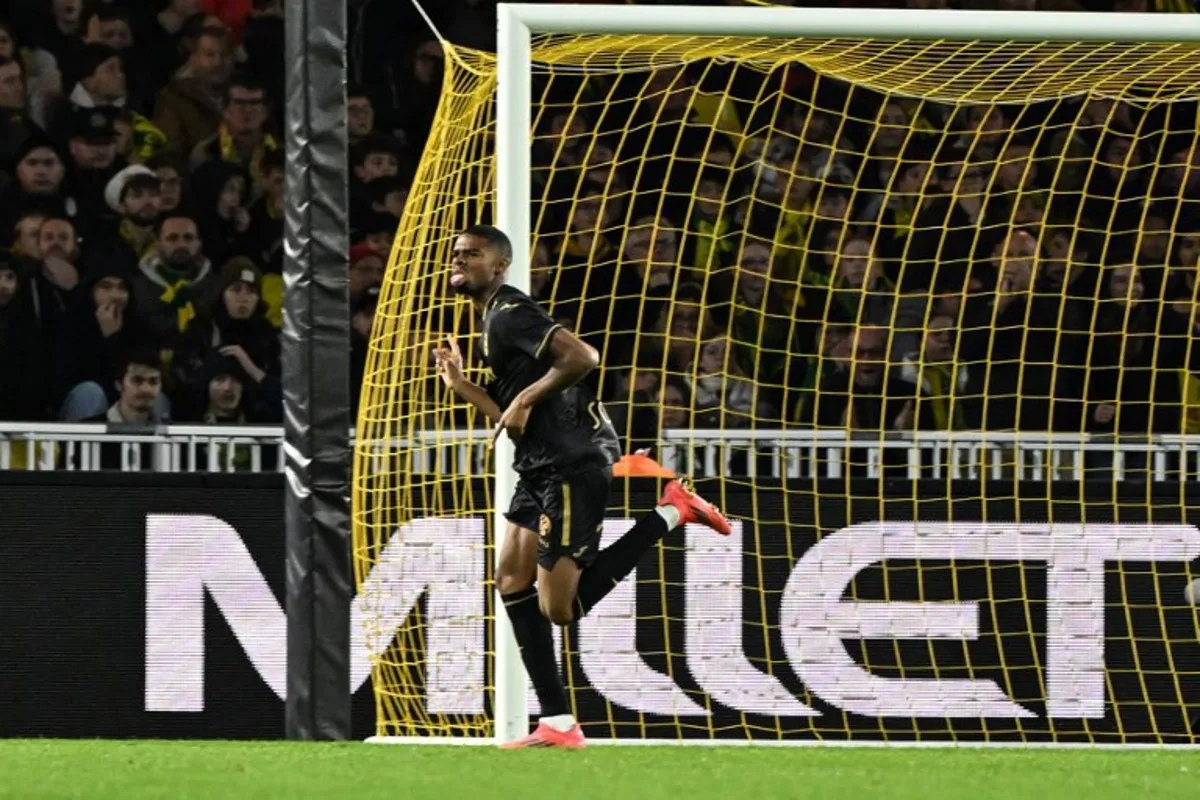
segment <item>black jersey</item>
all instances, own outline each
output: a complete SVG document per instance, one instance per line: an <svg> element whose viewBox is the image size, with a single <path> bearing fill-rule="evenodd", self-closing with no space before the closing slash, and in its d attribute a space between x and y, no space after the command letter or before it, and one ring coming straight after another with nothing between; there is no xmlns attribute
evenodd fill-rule
<svg viewBox="0 0 1200 800"><path fill-rule="evenodd" d="M566 473L574 467L595 464L608 467L620 457L619 439L606 412L589 388L576 384L532 408L525 431L516 444L515 469L520 473L550 468ZM495 377L486 389L503 412L519 393L545 375L551 364L550 341L560 327L531 297L512 287L502 286L488 303L483 313L481 341L483 359Z"/></svg>

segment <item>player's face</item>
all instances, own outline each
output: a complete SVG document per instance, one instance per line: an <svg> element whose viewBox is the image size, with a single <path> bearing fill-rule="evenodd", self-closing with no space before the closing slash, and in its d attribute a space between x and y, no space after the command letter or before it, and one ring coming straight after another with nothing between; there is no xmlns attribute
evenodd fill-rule
<svg viewBox="0 0 1200 800"><path fill-rule="evenodd" d="M497 275L503 274L507 267L507 263L486 240L475 236L463 235L456 240L452 253L452 269L450 279L450 286L454 292L474 298L481 297L491 290Z"/></svg>

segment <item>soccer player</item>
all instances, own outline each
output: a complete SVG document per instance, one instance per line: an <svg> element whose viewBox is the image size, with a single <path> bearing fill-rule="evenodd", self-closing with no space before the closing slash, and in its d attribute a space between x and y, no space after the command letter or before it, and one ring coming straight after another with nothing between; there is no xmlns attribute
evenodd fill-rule
<svg viewBox="0 0 1200 800"><path fill-rule="evenodd" d="M485 389L465 379L461 354L453 336L433 353L443 382L496 424L493 440L506 431L515 444L515 468L520 478L506 516L508 522L495 581L541 707L540 721L533 733L507 747L584 747L585 739L570 710L557 665L550 624L567 625L585 615L635 567L642 554L667 533L686 523L699 523L728 536L730 523L718 510L677 481L668 482L658 508L638 521L624 536L602 551L598 549L614 461L621 455L617 435L600 402L580 381L600 363L596 350L553 321L530 296L504 283L514 254L508 237L495 227L476 224L461 234L454 243L450 289L469 298L482 315L481 352L495 379Z"/></svg>

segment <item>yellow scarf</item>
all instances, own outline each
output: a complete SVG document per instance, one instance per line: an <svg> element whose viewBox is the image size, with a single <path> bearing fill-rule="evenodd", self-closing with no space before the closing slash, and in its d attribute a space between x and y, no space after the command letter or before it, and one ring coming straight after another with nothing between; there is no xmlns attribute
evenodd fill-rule
<svg viewBox="0 0 1200 800"><path fill-rule="evenodd" d="M182 332L186 331L191 322L197 315L194 305L190 299L185 299L178 297L181 293L190 289L190 282L186 280L180 280L168 285L159 299L162 303L176 308L178 329Z"/></svg>
<svg viewBox="0 0 1200 800"><path fill-rule="evenodd" d="M934 429L939 431L962 430L966 427L961 404L956 402L957 372L955 368L929 364L922 369L922 379L928 389L928 394L920 398L919 402L927 404L933 417Z"/></svg>
<svg viewBox="0 0 1200 800"><path fill-rule="evenodd" d="M128 219L123 218L120 223L118 231L120 238L124 241L136 252L139 259L143 258L155 249L156 240L152 229L146 233L140 233Z"/></svg>
<svg viewBox="0 0 1200 800"><path fill-rule="evenodd" d="M256 184L262 159L266 152L279 150L279 144L270 134L264 134L262 140L254 148L248 165L243 163L232 135L228 133L226 126L222 124L218 131L218 143L221 157L224 161L247 167L250 173L251 182Z"/></svg>

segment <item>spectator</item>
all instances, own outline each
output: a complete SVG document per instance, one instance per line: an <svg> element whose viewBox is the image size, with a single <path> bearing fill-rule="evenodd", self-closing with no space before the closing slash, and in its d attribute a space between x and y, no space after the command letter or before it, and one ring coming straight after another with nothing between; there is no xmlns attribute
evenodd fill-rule
<svg viewBox="0 0 1200 800"><path fill-rule="evenodd" d="M399 160L400 148L398 143L389 137L377 134L372 134L362 138L358 144L351 149L351 166L354 177L360 182L364 184L381 177L395 177L399 171Z"/></svg>
<svg viewBox="0 0 1200 800"><path fill-rule="evenodd" d="M73 422L100 416L117 400L117 388L111 380L119 365L122 354L151 346L153 342L146 330L141 326L132 305L128 273L103 261L86 277L76 298L59 344L56 362L56 396L64 397L59 414L60 419ZM165 396L160 399L160 416L166 416Z"/></svg>
<svg viewBox="0 0 1200 800"><path fill-rule="evenodd" d="M218 88L225 76L228 58L228 41L224 31L217 28L204 28L194 37L187 60L158 94L153 123L166 135L168 151L181 155L189 155L199 143L214 135L220 126L222 115Z"/></svg>
<svg viewBox="0 0 1200 800"><path fill-rule="evenodd" d="M88 239L96 232L101 220L107 213L104 192L113 173L116 156L116 136L113 111L109 108L78 108L72 112L67 123L68 144L72 165L69 182L76 220L83 236Z"/></svg>
<svg viewBox="0 0 1200 800"><path fill-rule="evenodd" d="M185 168L177 158L168 154L161 154L148 161L146 165L153 170L159 179L160 197L160 207L162 212L173 212L179 208L183 193Z"/></svg>
<svg viewBox="0 0 1200 800"><path fill-rule="evenodd" d="M968 366L977 361L986 372L985 393L987 397L984 424L988 430L1013 430L1046 431L1054 428L1053 399L1060 393L1072 395L1075 388L1059 383L1068 377L1056 373L1056 360L1068 358L1059 348L1059 314L1060 298L1032 292L1038 244L1029 232L1018 229L1009 234L996 248L999 275L991 291L969 297L963 312L963 354Z"/></svg>
<svg viewBox="0 0 1200 800"><path fill-rule="evenodd" d="M51 216L47 218L39 228L38 247L40 262L33 277L31 297L43 340L49 354L54 354L58 333L61 329L80 279L78 238L73 224L68 218Z"/></svg>
<svg viewBox="0 0 1200 800"><path fill-rule="evenodd" d="M116 225L95 238L87 249L87 261L91 264L106 263L122 270L125 275L133 275L141 259L153 252L156 245L155 223L161 211L160 181L154 171L142 165L134 165L121 170L108 181L104 193L106 206L117 218Z"/></svg>
<svg viewBox="0 0 1200 800"><path fill-rule="evenodd" d="M217 160L203 163L191 176L190 185L195 211L206 255L220 264L236 255L254 256L259 249L251 228L251 217L248 208L249 179L243 168L231 162Z"/></svg>
<svg viewBox="0 0 1200 800"><path fill-rule="evenodd" d="M370 212L375 213L387 213L398 219L402 217L409 194L409 181L399 176L384 176L370 181L364 186L366 196L370 204Z"/></svg>
<svg viewBox="0 0 1200 800"><path fill-rule="evenodd" d="M156 250L142 259L132 285L135 309L142 321L162 347L169 349L177 347L199 309L209 308L221 291L219 280L213 273L210 260L204 255L198 228L194 219L178 212L170 212L159 218Z"/></svg>
<svg viewBox="0 0 1200 800"><path fill-rule="evenodd" d="M246 57L241 69L264 83L268 96L279 101L285 96L285 82L286 66L279 54L285 52L284 14L281 0L257 0L251 8L242 36L242 49ZM280 108L283 104L277 101L272 109L274 118L271 128L281 130Z"/></svg>
<svg viewBox="0 0 1200 800"><path fill-rule="evenodd" d="M267 309L261 297L262 274L253 261L245 257L235 257L222 266L219 277L220 293L211 304L190 326L173 361L178 385L195 387L205 364L214 354L232 346L239 346L254 369L248 371L252 374L265 373L278 376L280 364L278 331L266 320Z"/></svg>
<svg viewBox="0 0 1200 800"><path fill-rule="evenodd" d="M18 60L0 55L0 158L5 163L20 161L19 154L27 142L37 137L44 137L42 131L32 120L26 109L27 98L24 69Z"/></svg>
<svg viewBox="0 0 1200 800"><path fill-rule="evenodd" d="M380 285L383 279L386 265L383 257L374 249L367 244L363 243L351 248L349 260L349 293L352 298L359 295L369 287Z"/></svg>
<svg viewBox="0 0 1200 800"><path fill-rule="evenodd" d="M0 256L0 378L3 382L3 389L0 393L0 421L42 421L49 417L49 383L46 371L49 365L43 349L32 302L29 280L17 262Z"/></svg>
<svg viewBox="0 0 1200 800"><path fill-rule="evenodd" d="M935 312L928 321L920 350L906 354L901 363L899 379L911 387L907 396L911 398L915 409L914 421L916 429L937 431L974 430L980 427L982 407L982 390L981 371L977 367L956 363L957 330L954 318Z"/></svg>
<svg viewBox="0 0 1200 800"><path fill-rule="evenodd" d="M701 344L695 365L687 371L694 371L694 376L689 382L690 393L695 400L698 427L714 429L721 428L741 428L751 426L755 413L755 387L743 374L736 361L729 357L728 337L724 332L714 334Z"/></svg>
<svg viewBox="0 0 1200 800"><path fill-rule="evenodd" d="M388 122L384 129L402 131L405 146L416 152L422 152L429 133L442 89L442 75L444 67L444 56L441 45L436 39L426 39L418 42L412 52L410 63L411 74L400 78L393 92L404 86L403 93L394 95L386 115Z"/></svg>
<svg viewBox="0 0 1200 800"><path fill-rule="evenodd" d="M1102 299L1098 308L1091 356L1087 396L1089 404L1087 427L1089 431L1145 434L1155 431L1168 431L1175 426L1151 419L1153 414L1178 404L1163 392L1179 392L1173 381L1155 381L1153 371L1157 365L1156 320L1151 304L1146 302L1145 289L1138 268L1130 264L1108 269L1104 277Z"/></svg>
<svg viewBox="0 0 1200 800"><path fill-rule="evenodd" d="M399 221L390 214L382 212L368 215L357 228L352 239L353 244L364 244L386 260L390 256Z"/></svg>
<svg viewBox="0 0 1200 800"><path fill-rule="evenodd" d="M896 374L888 368L886 359L889 345L887 330L867 325L858 327L852 339L852 360L848 369L829 371L811 403L811 418L804 420L820 427L833 427L880 432L908 430L912 428L914 408Z"/></svg>
<svg viewBox="0 0 1200 800"><path fill-rule="evenodd" d="M357 145L375 132L375 113L370 94L360 85L352 83L347 90L347 111L348 133L351 148Z"/></svg>
<svg viewBox="0 0 1200 800"><path fill-rule="evenodd" d="M257 181L261 191L260 195L250 208L250 229L247 236L254 242L254 259L261 264L271 264L282 247L284 228L284 216L285 168L283 150L275 150L264 154L258 166L259 171Z"/></svg>
<svg viewBox="0 0 1200 800"><path fill-rule="evenodd" d="M84 47L76 64L79 79L70 93L68 100L71 107L92 108L99 106L124 106L127 101L126 77L120 52L105 44L89 44Z"/></svg>
<svg viewBox="0 0 1200 800"><path fill-rule="evenodd" d="M162 368L157 351L148 348L135 350L122 356L114 375L118 398L104 413L86 421L106 422L112 424L130 424L151 425L163 421L159 414L159 404L163 386ZM104 469L120 468L119 445L103 445L101 459ZM112 456L113 452L118 455L115 460Z"/></svg>
<svg viewBox="0 0 1200 800"><path fill-rule="evenodd" d="M13 245L11 249L12 254L18 259L36 262L40 261L40 252L38 240L40 229L47 216L39 211L31 211L22 215L17 221L13 230Z"/></svg>
<svg viewBox="0 0 1200 800"><path fill-rule="evenodd" d="M143 37L147 59L147 65L155 85L164 85L181 64L181 38L186 21L201 13L200 0L167 0L162 9L155 15L154 22L149 25Z"/></svg>
<svg viewBox="0 0 1200 800"><path fill-rule="evenodd" d="M266 374L252 363L241 348L235 345L224 348L209 359L205 366L201 403L196 404L202 410L196 421L211 424L275 423L282 418L281 387L278 378ZM248 460L248 453L234 453L234 460Z"/></svg>
<svg viewBox="0 0 1200 800"><path fill-rule="evenodd" d="M654 399L659 409L660 430L671 430L690 429L692 425L692 404L690 392L686 382L677 376L669 375L661 385Z"/></svg>
<svg viewBox="0 0 1200 800"><path fill-rule="evenodd" d="M251 77L244 75L231 78L222 91L222 120L215 134L199 142L191 152L190 160L193 171L208 161L222 160L239 166L251 176L257 176L261 170L261 162L267 153L278 151L282 148L275 138L265 131L265 127L270 115L270 103L263 84ZM261 195L261 187L256 184L250 188L253 197Z"/></svg>

